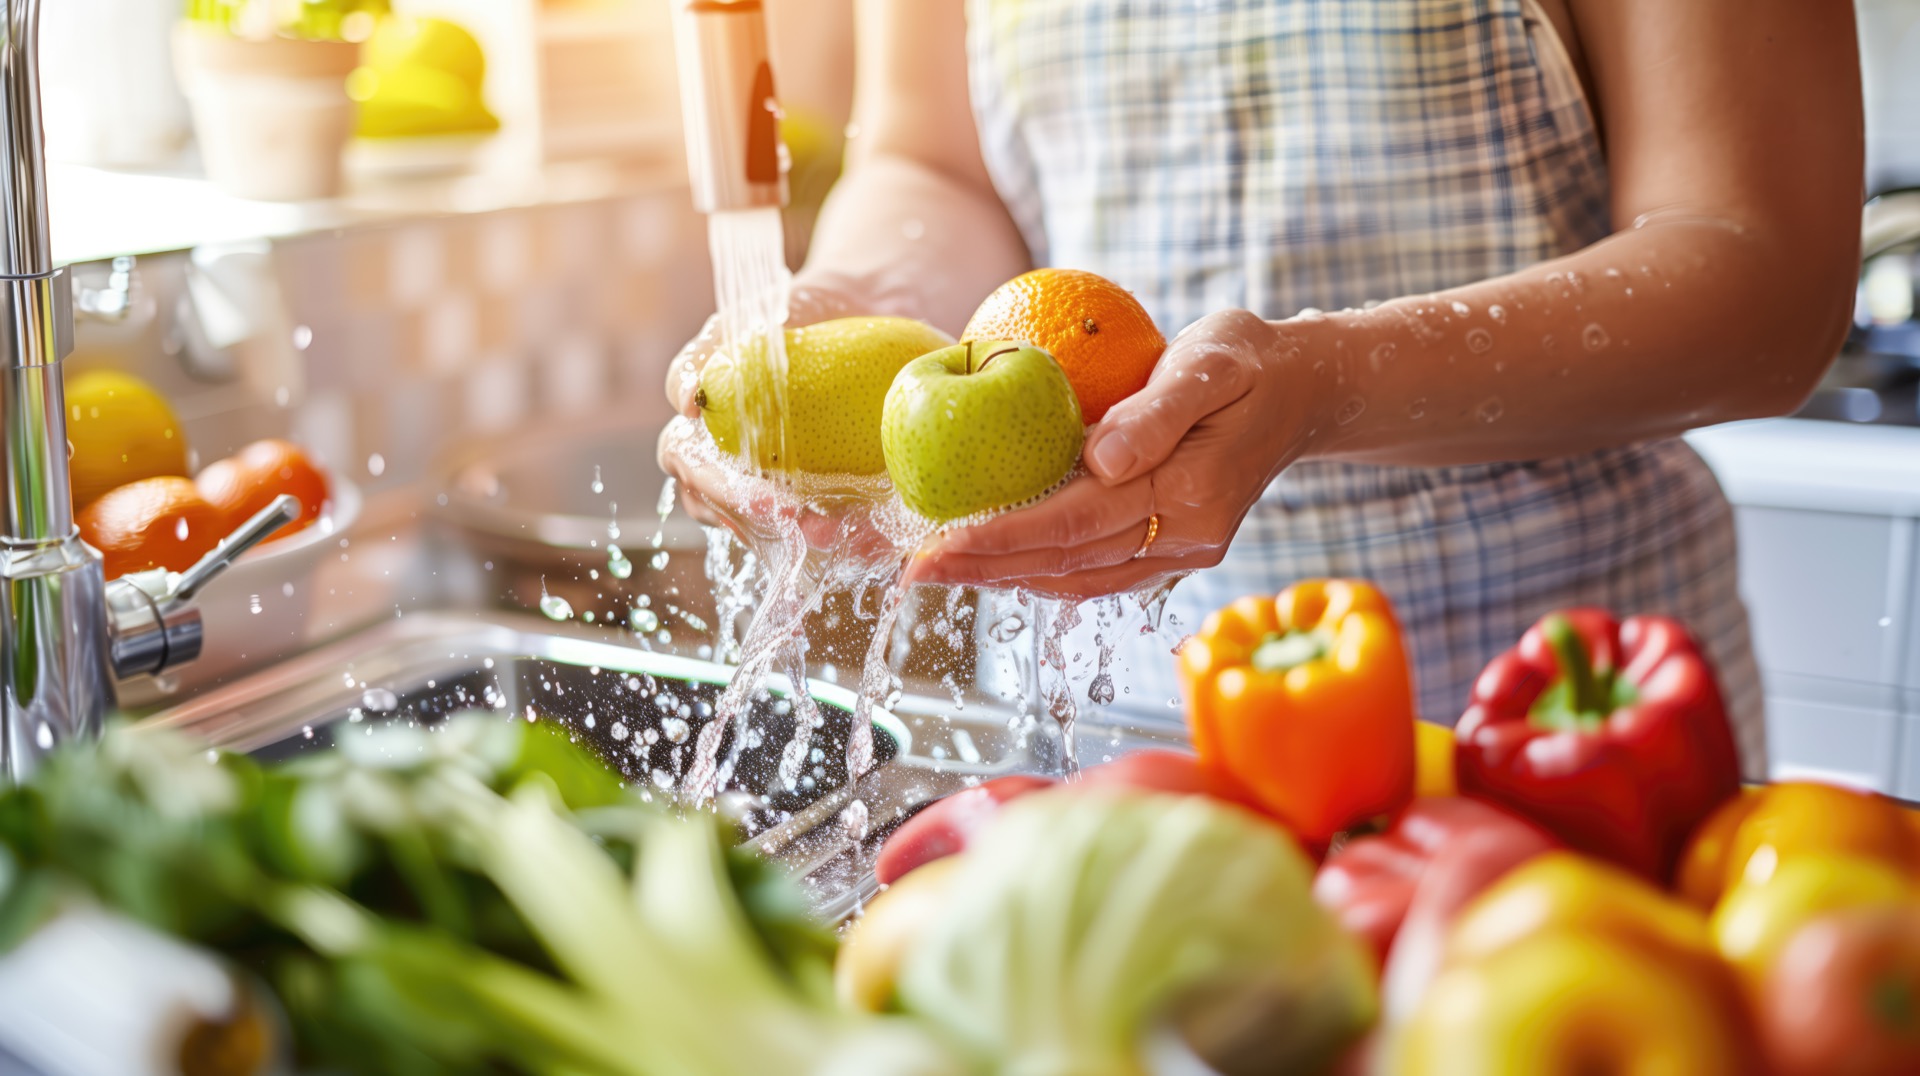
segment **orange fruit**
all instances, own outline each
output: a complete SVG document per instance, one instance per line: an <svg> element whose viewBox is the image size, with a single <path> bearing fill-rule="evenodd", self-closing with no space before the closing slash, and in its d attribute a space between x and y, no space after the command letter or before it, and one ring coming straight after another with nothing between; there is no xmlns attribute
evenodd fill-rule
<svg viewBox="0 0 1920 1076"><path fill-rule="evenodd" d="M1062 367L1079 399L1085 422L1098 422L1110 407L1143 388L1167 343L1143 307L1125 288L1096 274L1080 270L1045 268L1027 272L997 288L973 315L963 331L962 340L1016 340L1048 351Z"/></svg>
<svg viewBox="0 0 1920 1076"><path fill-rule="evenodd" d="M192 481L183 477L167 476L141 480L119 487L98 498L81 513L77 521L82 538L103 555L105 575L109 579L154 568L183 571L212 549L227 534L226 516L202 497Z"/></svg>
<svg viewBox="0 0 1920 1076"><path fill-rule="evenodd" d="M290 494L300 501L301 511L295 522L275 533L269 541L297 533L319 517L328 499L328 480L298 446L284 440L270 439L254 442L229 457L210 464L194 480L204 498L225 515L229 528L235 527L270 504L280 494Z"/></svg>

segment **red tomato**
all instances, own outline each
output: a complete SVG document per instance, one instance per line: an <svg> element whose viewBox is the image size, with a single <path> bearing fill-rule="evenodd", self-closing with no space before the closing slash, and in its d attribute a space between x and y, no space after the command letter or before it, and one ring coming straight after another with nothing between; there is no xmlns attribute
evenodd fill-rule
<svg viewBox="0 0 1920 1076"><path fill-rule="evenodd" d="M874 872L881 884L889 884L919 866L964 851L971 838L991 821L1005 801L1058 784L1049 777L1011 774L950 795L919 811L888 837L877 859Z"/></svg>

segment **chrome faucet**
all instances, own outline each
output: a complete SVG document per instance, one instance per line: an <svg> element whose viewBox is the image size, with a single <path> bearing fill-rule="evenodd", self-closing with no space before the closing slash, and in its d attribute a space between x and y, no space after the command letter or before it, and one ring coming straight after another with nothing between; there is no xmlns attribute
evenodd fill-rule
<svg viewBox="0 0 1920 1076"><path fill-rule="evenodd" d="M113 699L113 680L160 672L198 656L201 643L200 616L189 600L203 582L297 514L297 502L285 495L254 517L186 573L149 572L106 583L100 557L77 535L70 497L66 414L61 361L73 348L73 294L67 271L54 265L49 233L37 52L40 0L4 0L4 24L0 26L0 455L4 470L4 501L0 507L0 779L16 780L29 774L40 759L62 742L97 735Z"/></svg>

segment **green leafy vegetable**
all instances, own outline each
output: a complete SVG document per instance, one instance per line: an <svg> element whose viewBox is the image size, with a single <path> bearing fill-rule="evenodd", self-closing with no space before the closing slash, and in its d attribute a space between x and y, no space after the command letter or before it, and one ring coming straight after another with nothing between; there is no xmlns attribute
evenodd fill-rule
<svg viewBox="0 0 1920 1076"><path fill-rule="evenodd" d="M30 784L0 791L0 944L11 945L75 900L90 900L221 952L271 985L289 1016L303 1067L370 1074L531 1073L674 1076L861 1071L934 1074L954 1071L936 1046L902 1021L862 1020L834 1012L827 991L833 948L773 866L728 845L710 816L675 817L628 794L608 771L550 726L467 717L432 730L389 728L347 739L339 749L269 769L149 731L113 730L100 745L63 750ZM851 1057L885 1057L882 1068L839 1068Z"/></svg>

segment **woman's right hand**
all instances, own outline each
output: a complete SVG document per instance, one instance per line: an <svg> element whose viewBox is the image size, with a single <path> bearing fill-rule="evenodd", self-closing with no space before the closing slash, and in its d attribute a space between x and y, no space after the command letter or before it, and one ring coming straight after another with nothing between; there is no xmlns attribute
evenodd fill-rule
<svg viewBox="0 0 1920 1076"><path fill-rule="evenodd" d="M668 399L684 419L669 425L658 442L657 457L660 468L678 481L682 507L701 524L726 527L745 537L747 520L768 518L779 502L770 483L727 470L698 446L699 432L690 425L701 421L697 401L700 369L722 344L718 314L710 317L697 335L686 343L669 366L665 389ZM857 313L867 306L843 288L824 284L797 284L790 293L786 328L795 328ZM818 513L806 512L800 522L813 545L824 548L838 537L839 525Z"/></svg>

